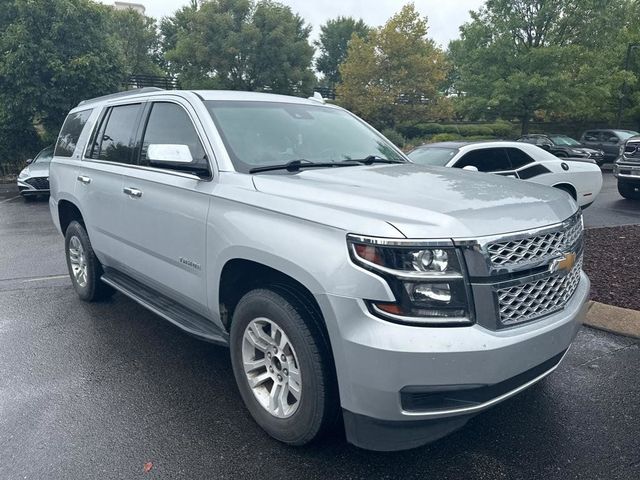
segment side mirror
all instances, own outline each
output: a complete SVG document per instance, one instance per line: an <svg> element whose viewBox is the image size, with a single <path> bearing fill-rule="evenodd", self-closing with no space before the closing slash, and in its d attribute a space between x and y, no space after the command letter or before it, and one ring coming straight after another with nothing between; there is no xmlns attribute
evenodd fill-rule
<svg viewBox="0 0 640 480"><path fill-rule="evenodd" d="M33 163L33 158L30 158L26 160L26 164L29 165L32 163Z"/></svg>
<svg viewBox="0 0 640 480"><path fill-rule="evenodd" d="M189 148L187 145L175 144L149 144L147 151L147 159L152 162L159 163L188 164L194 162Z"/></svg>
<svg viewBox="0 0 640 480"><path fill-rule="evenodd" d="M470 165L468 165L463 167L463 170L471 171L475 172L479 172L478 168L474 166Z"/></svg>

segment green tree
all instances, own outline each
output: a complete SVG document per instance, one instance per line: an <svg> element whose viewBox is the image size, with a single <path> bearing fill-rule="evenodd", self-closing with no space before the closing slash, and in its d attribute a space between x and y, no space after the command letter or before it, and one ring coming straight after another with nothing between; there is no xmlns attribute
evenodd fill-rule
<svg viewBox="0 0 640 480"><path fill-rule="evenodd" d="M341 82L341 78L339 68L340 64L343 63L347 56L349 43L353 35L355 35L362 39L368 35L371 29L360 19L356 20L350 17L339 17L329 20L320 27L320 31L319 40L314 42L320 53L316 61L316 67L317 71L323 74L325 79L331 87Z"/></svg>
<svg viewBox="0 0 640 480"><path fill-rule="evenodd" d="M355 34L349 44L347 59L340 67L342 83L338 85L337 90L341 103L380 127L388 126L392 127L400 121L413 118L426 120L439 102L441 89L447 73L447 65L444 54L427 36L428 28L426 19L420 17L412 3L405 6L382 27L373 31L364 40Z"/></svg>
<svg viewBox="0 0 640 480"><path fill-rule="evenodd" d="M115 91L119 88L125 72L118 49L107 29L109 8L89 0L13 0L4 2L0 15L0 135L0 144L5 152L0 152L5 159L32 153L38 138L45 142L52 142L68 111L81 100ZM20 145L23 138L26 144L34 143L24 148Z"/></svg>
<svg viewBox="0 0 640 480"><path fill-rule="evenodd" d="M281 93L309 94L314 80L311 68L313 49L308 40L310 29L299 15L293 13L290 8L279 3L263 0L256 3L251 0L211 0L198 5L191 5L179 11L177 17L163 21L163 31L164 43L171 48L165 52L172 69L178 73L182 84L187 87L225 88L239 90L265 90Z"/></svg>
<svg viewBox="0 0 640 480"><path fill-rule="evenodd" d="M461 39L450 43L449 54L455 68L454 89L463 93L461 105L464 112L475 118L517 118L521 121L523 133L527 133L530 120L534 117L545 119L600 115L606 110L611 111L614 93L621 80L615 59L608 55L610 46L615 45L620 26L625 24L624 15L629 2L618 0L488 0L483 8L471 14L471 21L461 27Z"/></svg>
<svg viewBox="0 0 640 480"><path fill-rule="evenodd" d="M143 15L132 9L114 10L110 13L110 31L113 37L113 41L118 45L127 75L160 75L164 73L161 67L162 63L160 48L160 37L155 19Z"/></svg>

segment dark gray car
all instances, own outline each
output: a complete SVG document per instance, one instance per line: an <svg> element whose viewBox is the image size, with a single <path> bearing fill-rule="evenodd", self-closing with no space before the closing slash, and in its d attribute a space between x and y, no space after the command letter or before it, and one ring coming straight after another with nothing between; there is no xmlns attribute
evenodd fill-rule
<svg viewBox="0 0 640 480"><path fill-rule="evenodd" d="M603 150L606 163L612 163L621 155L626 141L633 136L639 135L639 133L631 130L609 129L593 129L584 132L580 140L581 144L591 148Z"/></svg>

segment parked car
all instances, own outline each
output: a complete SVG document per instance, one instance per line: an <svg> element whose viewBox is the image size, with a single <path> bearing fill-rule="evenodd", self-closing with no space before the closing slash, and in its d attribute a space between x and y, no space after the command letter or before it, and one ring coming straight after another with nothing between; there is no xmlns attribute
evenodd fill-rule
<svg viewBox="0 0 640 480"><path fill-rule="evenodd" d="M615 163L613 172L617 179L618 190L621 195L628 199L640 200L640 136L636 136L628 139L625 145L622 156Z"/></svg>
<svg viewBox="0 0 640 480"><path fill-rule="evenodd" d="M35 158L27 160L27 166L18 174L17 183L20 194L28 201L40 195L49 195L49 169L51 160L53 156L53 145L45 148L37 154Z"/></svg>
<svg viewBox="0 0 640 480"><path fill-rule="evenodd" d="M604 161L604 151L586 147L576 140L568 136L560 134L530 134L519 137L516 141L530 143L536 145L548 151L557 157L566 158L588 158L593 159L600 166Z"/></svg>
<svg viewBox="0 0 640 480"><path fill-rule="evenodd" d="M584 132L581 138L581 143L588 147L603 150L606 163L613 163L617 158L621 156L626 140L633 136L639 135L638 132L627 130L605 129L593 129Z"/></svg>
<svg viewBox="0 0 640 480"><path fill-rule="evenodd" d="M194 336L230 347L231 364L242 400L257 423L274 438L292 445L307 444L342 418L348 441L363 448L379 450L408 449L439 438L463 426L470 417L522 391L552 372L564 357L584 316L591 283L582 271L583 225L580 209L563 191L500 177L413 164L391 142L348 111L320 100L258 93L143 89L82 102L66 119L52 160L50 209L54 223L65 238L66 259L73 287L82 300L95 301L119 291Z"/></svg>
<svg viewBox="0 0 640 480"><path fill-rule="evenodd" d="M534 145L521 142L493 141L489 142L447 142L428 144L418 147L408 153L409 159L419 164L458 168L462 168L506 176L553 187L566 191L582 208L587 208L596 198L602 187L602 173L595 161L588 159L561 159Z"/></svg>

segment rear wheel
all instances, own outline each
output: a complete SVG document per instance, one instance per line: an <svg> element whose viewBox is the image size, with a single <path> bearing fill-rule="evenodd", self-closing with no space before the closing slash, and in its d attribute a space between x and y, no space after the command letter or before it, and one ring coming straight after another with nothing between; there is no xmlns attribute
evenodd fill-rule
<svg viewBox="0 0 640 480"><path fill-rule="evenodd" d="M87 233L83 225L76 221L72 221L67 228L65 234L65 250L68 269L73 285L79 297L83 300L89 302L95 301L110 297L116 291L101 281L100 279L103 273L103 268L93 250Z"/></svg>
<svg viewBox="0 0 640 480"><path fill-rule="evenodd" d="M636 200L640 200L640 183L622 182L618 181L618 190L620 195L628 199Z"/></svg>
<svg viewBox="0 0 640 480"><path fill-rule="evenodd" d="M293 445L303 445L315 439L332 425L337 416L338 398L335 378L331 356L326 339L319 328L317 315L304 300L286 288L272 287L252 290L241 299L234 311L230 334L231 359L234 373L242 399L256 422L270 435L280 441Z"/></svg>

